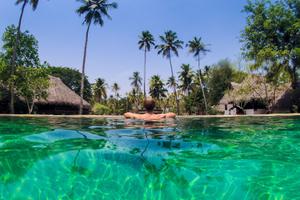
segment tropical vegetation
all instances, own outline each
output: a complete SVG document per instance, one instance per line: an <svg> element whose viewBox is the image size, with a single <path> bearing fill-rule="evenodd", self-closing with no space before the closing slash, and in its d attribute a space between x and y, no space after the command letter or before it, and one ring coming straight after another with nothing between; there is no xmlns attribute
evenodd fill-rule
<svg viewBox="0 0 300 200"><path fill-rule="evenodd" d="M16 96L22 96L28 109L28 113L32 113L34 109L36 100L47 98L47 89L49 85L49 76L59 77L65 85L82 97L78 113L82 114L83 99L89 102L92 106L91 112L95 114L114 114L118 115L128 111L143 111L143 99L149 96L157 100L157 110L170 111L182 114L217 114L216 108L223 96L227 94L232 88L232 82L241 83L250 76L263 77L264 83L271 85L275 93L277 88L290 82L293 91L299 90L300 46L300 4L298 0L277 0L273 1L259 0L249 0L244 9L246 16L246 25L241 35L241 42L243 46L241 53L244 63L242 68L235 62L225 58L213 64L204 66L201 62L206 54L214 50L205 43L201 37L194 37L184 43L174 31L170 30L159 36L157 41L150 31L142 31L137 39L138 48L144 53L144 65L139 70L132 72L132 76L128 77L131 89L125 93L123 86L116 82L110 83L102 77L97 78L92 84L86 75L86 59L90 28L92 24L103 26L105 17L111 20L110 11L117 8L117 3L106 0L79 0L81 5L76 12L84 17L83 23L86 27L83 58L81 72L72 67L52 66L48 62L40 63L37 39L27 31L22 31L21 28L25 7L30 4L35 11L39 2L38 0L17 0L17 5L22 5L18 26L8 25L2 36L3 45L0 54L0 100L9 98L10 113L16 112L14 105ZM147 70L149 67L147 57L153 52L167 59L170 70L170 76L166 79L160 74L155 74L148 78ZM194 57L196 62L185 62L178 66L174 66L173 61L179 57L180 50L189 53ZM293 101L296 107L295 111L299 111L300 103L295 97ZM267 104L271 104L269 100L265 100Z"/></svg>
<svg viewBox="0 0 300 200"><path fill-rule="evenodd" d="M102 26L104 25L104 16L111 20L111 16L109 14L109 10L117 8L118 4L114 2L110 3L106 0L96 0L92 1L80 0L81 4L83 5L79 7L76 12L80 15L84 15L84 19L83 24L87 25L87 28L85 36L84 53L83 58L82 71L81 88L80 93L81 99L79 111L79 114L82 114L83 107L84 87L86 60L87 52L87 48L89 36L90 27L92 23Z"/></svg>

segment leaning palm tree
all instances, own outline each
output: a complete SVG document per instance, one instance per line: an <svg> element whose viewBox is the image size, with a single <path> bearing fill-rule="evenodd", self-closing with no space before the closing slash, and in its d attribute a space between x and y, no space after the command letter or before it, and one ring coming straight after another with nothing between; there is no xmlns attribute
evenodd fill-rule
<svg viewBox="0 0 300 200"><path fill-rule="evenodd" d="M146 98L146 70L147 52L148 52L152 49L150 48L155 45L154 40L155 42L153 35L148 31L143 31L139 37L140 41L139 39L138 43L140 51L142 48L144 51L144 98Z"/></svg>
<svg viewBox="0 0 300 200"><path fill-rule="evenodd" d="M189 95L192 87L193 77L194 75L192 70L189 64L184 64L181 66L181 70L179 74L179 78L181 82L181 84L179 86L183 91L186 94L184 95Z"/></svg>
<svg viewBox="0 0 300 200"><path fill-rule="evenodd" d="M176 32L171 31L167 31L164 36L160 36L160 41L161 39L162 44L156 46L155 48L158 49L158 54L162 54L162 56L167 58L168 60L169 58L169 62L171 70L171 75L173 78L175 80L173 68L172 63L171 57L172 59L172 53L176 56L178 56L178 49L181 49L183 44L183 41L179 40L177 36ZM175 100L177 105L177 112L179 115L179 103L176 90L176 87L172 88L174 89Z"/></svg>
<svg viewBox="0 0 300 200"><path fill-rule="evenodd" d="M103 17L108 17L106 18L111 19L111 17L108 12L110 9L117 8L118 4L114 2L112 3L108 3L108 0L77 0L80 1L83 5L78 8L76 12L80 15L84 15L84 20L83 24L87 24L87 28L85 38L84 52L83 59L82 69L81 88L80 92L81 98L81 99L79 111L80 116L82 114L83 102L84 81L85 75L85 67L87 51L87 47L90 27L92 23L101 25L102 26L104 25L104 21Z"/></svg>
<svg viewBox="0 0 300 200"><path fill-rule="evenodd" d="M17 50L19 47L20 40L21 26L25 9L26 5L29 4L32 6L33 10L36 10L37 6L38 6L39 0L17 0L16 3L17 5L22 4L21 11L19 18L17 29L17 33L15 42L13 48L13 53L12 57L10 61L11 71L11 77L13 77L15 72L17 55ZM10 110L11 114L14 114L14 83L15 82L11 81L10 86Z"/></svg>
<svg viewBox="0 0 300 200"><path fill-rule="evenodd" d="M188 49L189 47L189 52L192 53L195 58L197 58L198 64L198 69L200 73L199 74L200 85L202 92L205 105L206 113L208 113L208 106L205 93L202 79L201 74L201 68L200 64L201 54L205 54L204 55L210 50L208 49L207 49L205 44L201 41L201 38L194 37L193 40L189 41L187 45Z"/></svg>
<svg viewBox="0 0 300 200"><path fill-rule="evenodd" d="M107 85L104 79L100 78L99 77L96 81L96 82L93 87L95 101L99 103L106 99L107 97Z"/></svg>

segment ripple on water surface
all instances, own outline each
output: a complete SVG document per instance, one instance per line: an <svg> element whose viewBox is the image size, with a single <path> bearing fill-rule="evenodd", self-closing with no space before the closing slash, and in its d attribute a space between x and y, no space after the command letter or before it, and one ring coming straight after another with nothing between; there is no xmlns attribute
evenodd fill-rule
<svg viewBox="0 0 300 200"><path fill-rule="evenodd" d="M145 124L141 122L106 119L102 120L92 119L46 118L33 119L21 118L0 118L0 199L156 199L296 199L300 198L299 190L300 186L300 118L296 117L274 118L260 118L200 119L182 119L178 121L155 124Z"/></svg>

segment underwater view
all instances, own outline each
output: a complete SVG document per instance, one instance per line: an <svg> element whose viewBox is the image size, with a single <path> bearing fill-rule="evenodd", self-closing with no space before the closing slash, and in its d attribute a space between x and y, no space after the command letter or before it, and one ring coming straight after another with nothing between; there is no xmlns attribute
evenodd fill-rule
<svg viewBox="0 0 300 200"><path fill-rule="evenodd" d="M31 118L1 117L0 125L0 199L156 199L281 199L300 199L300 117L251 117L229 118L181 119L159 123L146 124L140 121L113 119Z"/></svg>

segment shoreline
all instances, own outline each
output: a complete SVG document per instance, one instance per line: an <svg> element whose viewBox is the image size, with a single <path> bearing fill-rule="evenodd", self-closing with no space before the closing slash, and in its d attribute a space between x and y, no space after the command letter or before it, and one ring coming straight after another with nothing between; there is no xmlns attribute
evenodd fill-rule
<svg viewBox="0 0 300 200"><path fill-rule="evenodd" d="M91 118L100 119L104 118L117 119L124 119L123 115L44 115L36 114L38 115L30 114L0 114L0 117L18 117L37 118L85 118L89 119ZM233 118L244 117L242 118L249 117L288 117L299 116L300 118L300 113L278 113L276 114L266 114L246 115L180 115L176 117L179 118L200 118L198 119L205 118Z"/></svg>

